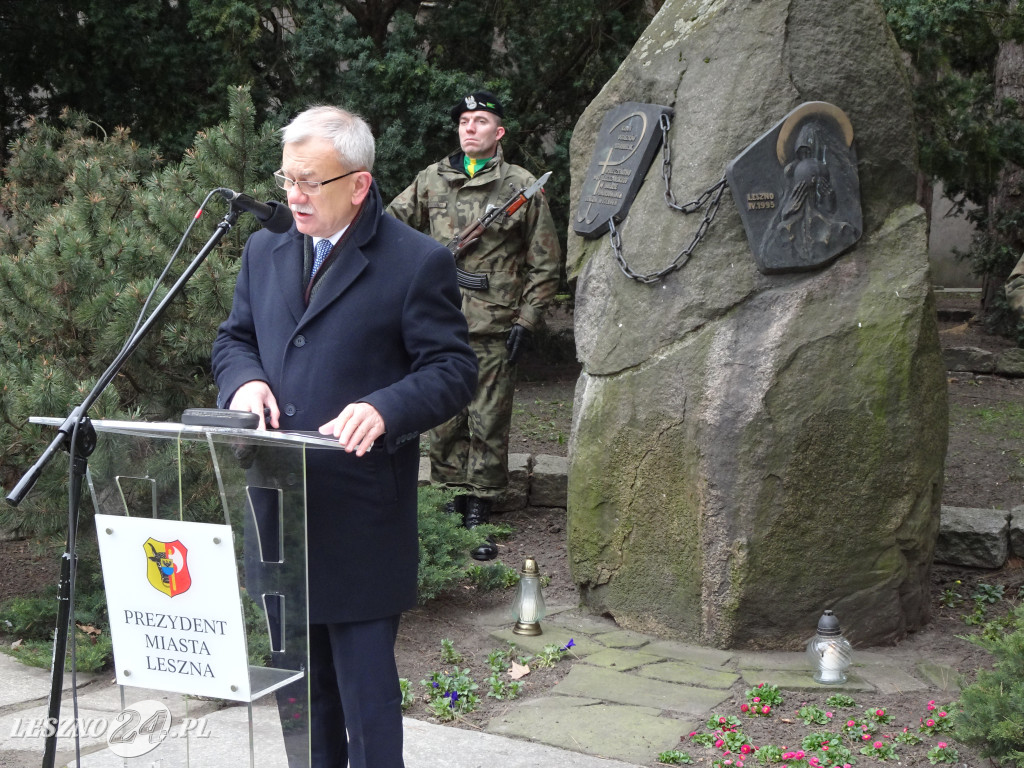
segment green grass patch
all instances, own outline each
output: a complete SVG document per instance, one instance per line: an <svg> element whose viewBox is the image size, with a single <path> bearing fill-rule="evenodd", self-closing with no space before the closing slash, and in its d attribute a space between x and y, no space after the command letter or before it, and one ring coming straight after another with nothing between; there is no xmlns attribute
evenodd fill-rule
<svg viewBox="0 0 1024 768"><path fill-rule="evenodd" d="M523 436L537 441L563 445L566 441L568 436L563 427L571 417L572 403L559 400L545 400L535 399L532 406L529 410L521 405L514 406L513 411L515 422Z"/></svg>
<svg viewBox="0 0 1024 768"><path fill-rule="evenodd" d="M1017 439L1024 439L1024 405L1016 403L999 403L987 405L968 406L960 404L951 404L950 409L951 420L955 420L959 423L987 434L1000 434L1008 438Z"/></svg>

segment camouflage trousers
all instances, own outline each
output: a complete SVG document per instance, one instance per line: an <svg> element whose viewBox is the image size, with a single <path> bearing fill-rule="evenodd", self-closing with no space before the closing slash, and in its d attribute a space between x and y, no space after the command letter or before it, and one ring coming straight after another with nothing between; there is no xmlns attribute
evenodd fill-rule
<svg viewBox="0 0 1024 768"><path fill-rule="evenodd" d="M431 479L433 483L482 498L495 499L503 493L508 484L508 446L516 373L516 366L507 362L506 335L470 335L470 343L478 358L479 370L478 386L473 399L463 411L429 433L430 447Z"/></svg>

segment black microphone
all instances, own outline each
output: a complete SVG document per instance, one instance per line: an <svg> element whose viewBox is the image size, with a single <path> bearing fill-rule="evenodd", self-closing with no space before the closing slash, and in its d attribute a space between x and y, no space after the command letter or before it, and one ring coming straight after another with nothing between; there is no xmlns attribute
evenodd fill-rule
<svg viewBox="0 0 1024 768"><path fill-rule="evenodd" d="M292 214L287 206L276 201L260 202L245 194L236 192L227 188L219 188L215 190L234 206L252 214L260 221L265 228L272 232L279 233L287 232L291 227L293 220Z"/></svg>

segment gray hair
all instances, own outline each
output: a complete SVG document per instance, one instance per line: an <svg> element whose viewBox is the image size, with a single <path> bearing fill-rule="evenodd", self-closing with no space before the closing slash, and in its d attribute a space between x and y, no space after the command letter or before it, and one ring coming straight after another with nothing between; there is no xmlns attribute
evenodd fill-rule
<svg viewBox="0 0 1024 768"><path fill-rule="evenodd" d="M375 147L373 135L366 121L360 116L343 109L331 106L314 106L300 113L287 125L282 129L282 144L300 143L312 138L323 138L332 143L341 163L348 168L372 171L375 155Z"/></svg>

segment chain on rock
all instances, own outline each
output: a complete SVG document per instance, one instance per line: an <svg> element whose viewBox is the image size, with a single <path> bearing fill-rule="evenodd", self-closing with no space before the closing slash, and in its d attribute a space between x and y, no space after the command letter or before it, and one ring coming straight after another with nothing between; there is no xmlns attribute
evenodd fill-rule
<svg viewBox="0 0 1024 768"><path fill-rule="evenodd" d="M662 131L662 153L663 157L662 174L665 185L665 200L668 208L687 214L698 212L706 207L705 214L690 243L675 257L671 263L659 271L644 274L636 272L625 260L622 250L621 234L617 228L614 216L609 221L609 238L613 252L623 274L631 279L644 283L656 282L672 272L681 268L688 262L690 256L709 228L718 211L723 194L728 185L725 177L706 190L694 201L681 205L677 203L671 188L671 148L669 143L670 117L662 113L660 122Z"/></svg>

